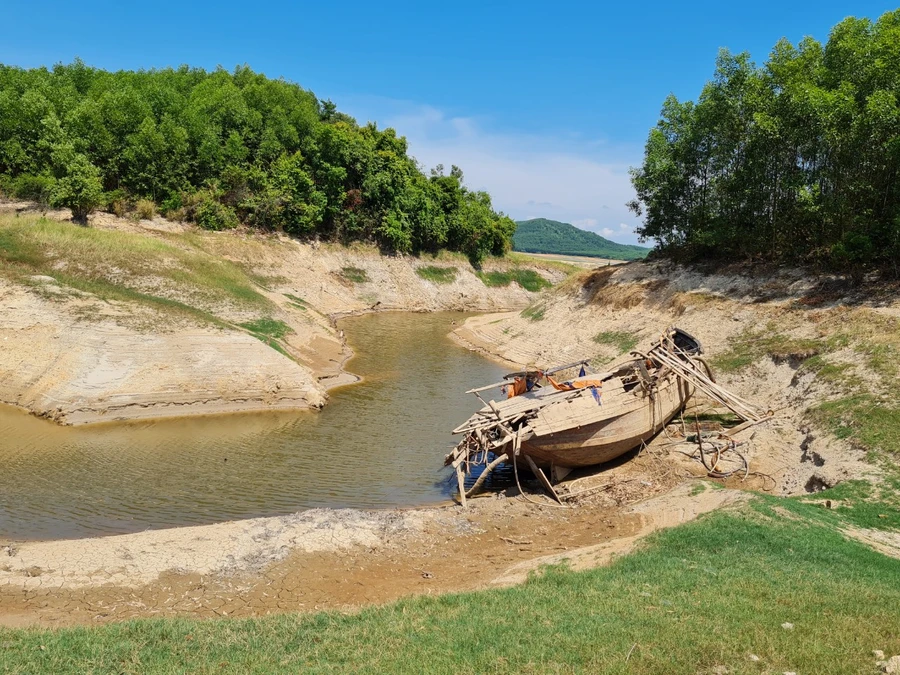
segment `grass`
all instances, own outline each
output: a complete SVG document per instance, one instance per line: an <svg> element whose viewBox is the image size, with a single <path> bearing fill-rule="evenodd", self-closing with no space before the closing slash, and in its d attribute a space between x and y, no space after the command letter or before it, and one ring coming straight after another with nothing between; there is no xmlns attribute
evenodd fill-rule
<svg viewBox="0 0 900 675"><path fill-rule="evenodd" d="M454 267L425 266L416 268L416 274L423 279L439 284L448 284L453 282L456 278L458 274L458 269Z"/></svg>
<svg viewBox="0 0 900 675"><path fill-rule="evenodd" d="M638 335L622 331L603 331L594 336L593 341L599 344L611 346L617 349L620 354L633 350L639 341Z"/></svg>
<svg viewBox="0 0 900 675"><path fill-rule="evenodd" d="M850 439L877 456L887 453L894 457L894 461L900 458L900 407L888 404L874 395L867 393L860 393L820 404L809 412L814 419L839 438Z"/></svg>
<svg viewBox="0 0 900 675"><path fill-rule="evenodd" d="M356 283L362 283L369 282L370 280L365 270L357 267L343 267L341 271L341 276L349 281Z"/></svg>
<svg viewBox="0 0 900 675"><path fill-rule="evenodd" d="M833 385L846 385L849 378L855 378L848 372L851 368L850 364L844 363L832 363L826 360L823 355L815 355L806 360L801 366L802 370L813 372L818 379Z"/></svg>
<svg viewBox="0 0 900 675"><path fill-rule="evenodd" d="M279 341L281 339L287 335L294 333L293 329L288 325L282 321L274 319L270 317L265 317L260 319L240 324L243 328L248 330L252 335L282 354L291 358L293 358Z"/></svg>
<svg viewBox="0 0 900 675"><path fill-rule="evenodd" d="M791 511L797 503L812 503L823 507L826 501L834 502L833 508L820 515L820 519L838 528L848 524L861 528L900 531L900 478L893 477L886 480L879 487L862 480L846 481L829 490L814 493L801 500L789 500L783 506Z"/></svg>
<svg viewBox="0 0 900 675"><path fill-rule="evenodd" d="M553 285L547 280L535 271L530 269L515 268L510 270L500 271L488 271L490 272L479 271L477 275L487 287L504 287L513 282L517 283L526 290L532 292L538 292Z"/></svg>
<svg viewBox="0 0 900 675"><path fill-rule="evenodd" d="M539 257L523 252L510 251L506 254L505 258L514 264L519 265L536 266L545 269L558 271L570 275L584 270L582 267L565 261Z"/></svg>
<svg viewBox="0 0 900 675"><path fill-rule="evenodd" d="M607 567L578 573L559 567L547 569L519 587L433 597L422 596L354 613L324 613L241 620L143 620L97 627L50 630L0 630L0 668L3 672L232 673L350 672L433 673L699 673L723 666L731 673L795 672L828 674L874 672L873 648L900 654L900 563L841 535L838 528L847 522L841 509L826 510L817 502L760 497L738 509L716 511L692 523L652 535L641 549ZM792 517L780 516L778 505Z"/></svg>
<svg viewBox="0 0 900 675"><path fill-rule="evenodd" d="M249 331L257 335L279 339L294 332L287 324L282 321L266 317L257 320L240 324Z"/></svg>
<svg viewBox="0 0 900 675"><path fill-rule="evenodd" d="M748 366L763 356L769 356L778 359L796 359L801 361L817 355L827 346L820 340L795 338L779 333L775 327L771 325L764 331L749 331L731 340L728 350L715 356L711 361L712 368L724 372L736 372Z"/></svg>
<svg viewBox="0 0 900 675"><path fill-rule="evenodd" d="M284 296L289 300L291 305L295 307L304 311L308 310L308 306L306 302L301 298L295 295L288 293L284 293Z"/></svg>
<svg viewBox="0 0 900 675"><path fill-rule="evenodd" d="M0 274L23 282L31 275L50 275L62 285L95 294L99 299L138 302L151 305L157 309L191 313L197 317L216 322L209 308L224 301L244 307L267 308L272 303L257 291L255 283L239 265L201 251L176 234L164 239L125 232L101 230L35 217L0 216Z"/></svg>
<svg viewBox="0 0 900 675"><path fill-rule="evenodd" d="M539 321L545 318L546 307L542 304L536 304L530 305L520 312L520 316L530 319L532 321Z"/></svg>

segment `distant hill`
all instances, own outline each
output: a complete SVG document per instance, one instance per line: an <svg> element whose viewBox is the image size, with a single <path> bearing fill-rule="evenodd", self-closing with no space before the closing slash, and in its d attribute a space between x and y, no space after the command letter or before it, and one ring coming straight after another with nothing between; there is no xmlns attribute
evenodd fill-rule
<svg viewBox="0 0 900 675"><path fill-rule="evenodd" d="M524 252L587 256L623 260L643 259L651 250L646 247L616 243L594 233L580 229L570 224L542 218L523 221L517 221L517 229L513 237L513 250Z"/></svg>

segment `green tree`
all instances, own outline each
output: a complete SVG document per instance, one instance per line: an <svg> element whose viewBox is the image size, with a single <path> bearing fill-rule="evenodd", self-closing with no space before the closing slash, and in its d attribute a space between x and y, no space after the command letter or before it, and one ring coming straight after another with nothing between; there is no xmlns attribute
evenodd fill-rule
<svg viewBox="0 0 900 675"><path fill-rule="evenodd" d="M74 222L86 224L88 215L102 202L103 190L99 169L90 162L86 156L80 153L73 153L66 163L64 175L57 181L50 200L52 205L66 207L71 209Z"/></svg>

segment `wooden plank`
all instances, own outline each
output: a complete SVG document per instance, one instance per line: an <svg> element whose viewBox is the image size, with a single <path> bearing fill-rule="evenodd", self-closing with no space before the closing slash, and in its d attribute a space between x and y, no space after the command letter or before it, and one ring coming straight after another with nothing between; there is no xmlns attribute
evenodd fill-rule
<svg viewBox="0 0 900 675"><path fill-rule="evenodd" d="M526 453L525 457L532 471L539 479L545 489L552 498L558 503L562 503L559 497L555 491L544 473Z"/></svg>
<svg viewBox="0 0 900 675"><path fill-rule="evenodd" d="M463 472L461 467L457 466L456 472L457 474L458 486L460 497L460 501L463 508L467 509L466 495L466 491L464 485L464 479Z"/></svg>
<svg viewBox="0 0 900 675"><path fill-rule="evenodd" d="M472 394L480 392L491 389L497 387L506 386L511 383L505 380L503 381L471 389L466 391L467 394Z"/></svg>

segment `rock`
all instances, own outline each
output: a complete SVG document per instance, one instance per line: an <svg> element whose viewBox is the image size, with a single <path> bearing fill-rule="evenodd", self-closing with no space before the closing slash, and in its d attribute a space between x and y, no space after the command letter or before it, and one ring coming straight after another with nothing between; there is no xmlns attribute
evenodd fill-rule
<svg viewBox="0 0 900 675"><path fill-rule="evenodd" d="M794 624L789 622L784 622L786 623L781 624L781 627L786 630L791 630L794 628Z"/></svg>
<svg viewBox="0 0 900 675"><path fill-rule="evenodd" d="M748 657L750 661L758 662L760 659L759 655L751 654Z"/></svg>
<svg viewBox="0 0 900 675"><path fill-rule="evenodd" d="M883 651L881 650L875 649L877 650L873 650L873 655L876 660L881 661L885 659L885 655Z"/></svg>
<svg viewBox="0 0 900 675"><path fill-rule="evenodd" d="M730 672L727 666L722 665L718 665L713 667L711 671L714 675L726 675Z"/></svg>
<svg viewBox="0 0 900 675"><path fill-rule="evenodd" d="M884 663L881 667L883 672L889 674L900 674L900 655L894 655Z"/></svg>

